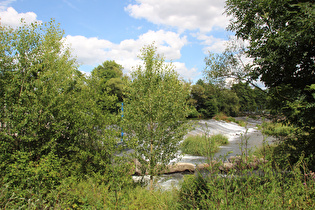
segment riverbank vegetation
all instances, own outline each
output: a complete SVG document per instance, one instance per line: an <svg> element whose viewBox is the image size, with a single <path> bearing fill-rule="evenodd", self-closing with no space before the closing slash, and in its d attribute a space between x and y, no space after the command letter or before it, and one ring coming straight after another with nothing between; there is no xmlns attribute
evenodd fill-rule
<svg viewBox="0 0 315 210"><path fill-rule="evenodd" d="M140 55L144 64L136 67L131 78L123 74L121 65L113 61L106 61L91 71L91 76L85 76L78 69L78 64L71 54L71 49L64 44L64 33L55 22L24 24L16 28L0 25L0 209L103 209L131 209L236 208L297 208L314 209L315 191L315 155L315 114L314 5L310 0L301 2L261 0L257 1L241 1L227 0L226 12L233 17L229 27L239 39L248 42L248 46L239 47L237 40L222 54L209 53L205 60L204 78L192 84L181 79L172 65L166 65L163 56L157 55L154 45L145 46ZM180 147L180 143L190 127L188 119L211 118L235 122L230 116L257 114L273 119L272 123L262 123L262 134L275 136L278 140L274 146L264 145L258 154L264 160L256 171L244 168L227 172L218 171L220 167L210 169L206 172L185 177L179 188L166 191L133 183L132 176L135 171L135 157L142 163L142 171L149 171L151 178L173 158ZM206 151L199 151L201 155L211 155L208 151L216 150L212 138L204 138ZM253 63L241 62L244 55L251 58ZM189 140L195 144L201 141L198 136ZM250 153L246 151L241 153L245 161ZM126 149L134 149L135 153L127 153ZM228 83L227 78L233 78L233 83ZM266 87L259 87L258 82L262 82Z"/></svg>
<svg viewBox="0 0 315 210"><path fill-rule="evenodd" d="M209 156L218 151L220 146L228 144L228 138L221 134L220 134L208 136L205 135L189 136L186 138L184 140L181 144L180 148L182 153L185 154L195 155L200 156Z"/></svg>
<svg viewBox="0 0 315 210"><path fill-rule="evenodd" d="M126 208L131 209L218 209L234 208L236 209L243 208L289 208L312 209L315 207L315 174L312 172L304 173L307 169L302 158L295 166L288 166L285 171L277 166L272 160L261 165L256 172L251 169L233 170L222 174L218 169L217 165L207 169L210 173L197 173L193 175L186 175L181 182L180 188L174 188L171 190L164 190L157 187L153 190L134 183L130 180L121 187L116 189L111 183L99 182L99 180L92 178L87 178L79 180L73 177L65 178L55 189L51 189L48 194L44 195L41 191L32 191L31 187L26 194L21 195L18 188L8 198L6 196L9 190L8 184L0 186L0 200L1 206L5 209L40 209L44 208L65 209L97 209L101 208L118 209Z"/></svg>
<svg viewBox="0 0 315 210"><path fill-rule="evenodd" d="M232 171L223 175L219 175L215 173L205 177L200 175L194 175L186 176L183 182L178 198L178 205L180 209L243 209L247 208L251 209L262 208L272 209L281 208L288 208L311 209L315 207L315 177L314 173L302 174L300 168L305 169L302 160L295 167L289 168L285 171L277 167L271 166L272 161L259 168L259 174L250 170Z"/></svg>
<svg viewBox="0 0 315 210"><path fill-rule="evenodd" d="M233 117L229 116L228 116L225 114L221 112L217 114L212 118L218 121L233 122L243 127L246 127L246 121L242 120L238 120Z"/></svg>

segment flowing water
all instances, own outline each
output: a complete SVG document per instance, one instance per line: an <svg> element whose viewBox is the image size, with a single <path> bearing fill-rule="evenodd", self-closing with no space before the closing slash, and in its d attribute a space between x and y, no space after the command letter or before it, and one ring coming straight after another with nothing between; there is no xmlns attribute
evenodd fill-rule
<svg viewBox="0 0 315 210"><path fill-rule="evenodd" d="M225 160L231 156L235 156L241 154L241 143L244 142L245 138L247 139L247 147L249 151L253 151L257 148L262 146L264 140L269 143L270 143L275 139L271 137L265 138L259 130L258 131L256 125L262 123L262 120L257 120L242 118L238 118L238 120L244 120L248 123L246 127L242 127L235 123L228 123L223 121L209 120L200 120L194 130L188 133L188 135L201 135L206 133L211 135L212 134L222 134L228 137L229 142L226 146L221 146L219 151L213 157ZM173 186L178 186L178 182L183 178L184 174L178 173L177 174L163 175L158 177L157 185L164 189L169 189ZM179 153L179 158L173 161L188 163L198 164L206 162L206 157L199 156L185 155L180 155Z"/></svg>

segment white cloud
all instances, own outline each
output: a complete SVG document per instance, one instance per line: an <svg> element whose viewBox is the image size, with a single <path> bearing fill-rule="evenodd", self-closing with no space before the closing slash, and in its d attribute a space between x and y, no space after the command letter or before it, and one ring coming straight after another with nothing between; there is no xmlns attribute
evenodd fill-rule
<svg viewBox="0 0 315 210"><path fill-rule="evenodd" d="M95 37L89 38L87 38L83 36L73 36L69 35L65 37L65 42L71 46L73 53L73 55L77 57L78 62L82 65L95 65L96 63L100 63L107 59L107 55L106 54L108 49L112 48L113 44L110 42L106 40L102 40Z"/></svg>
<svg viewBox="0 0 315 210"><path fill-rule="evenodd" d="M212 35L208 36L202 33L191 34L199 40L203 42L200 43L206 47L203 48L203 52L207 55L209 51L215 53L220 53L224 51L228 45L229 41L224 39L216 38L213 36Z"/></svg>
<svg viewBox="0 0 315 210"><path fill-rule="evenodd" d="M214 1L204 0L140 0L136 0L137 4L129 4L125 9L132 17L137 18L143 18L155 24L159 24L176 27L181 31L188 30L199 30L202 32L208 32L212 30L216 27L225 28L230 20L224 15L223 16L225 1L223 0Z"/></svg>
<svg viewBox="0 0 315 210"><path fill-rule="evenodd" d="M182 77L186 80L192 80L196 78L201 75L201 72L197 72L199 71L195 68L188 69L185 64L186 63L177 62L173 62L173 64L175 67L175 69L181 76Z"/></svg>
<svg viewBox="0 0 315 210"><path fill-rule="evenodd" d="M181 49L187 42L187 38L176 33L162 30L156 31L151 31L151 30L146 33L139 36L138 39L131 39L123 40L118 45L107 40L100 39L95 37L89 38L82 36L73 36L69 35L65 37L65 42L70 45L73 50L73 55L77 57L78 62L82 65L96 66L107 60L114 60L123 66L126 74L130 74L131 69L141 63L137 56L140 54L141 48L154 42L158 53L162 55L168 60L175 60L181 58ZM188 70L184 63L174 62L176 69L183 78L190 79L197 75L197 70L195 69Z"/></svg>
<svg viewBox="0 0 315 210"><path fill-rule="evenodd" d="M151 31L151 30L146 33L139 36L138 39L129 39L121 41L119 44L115 44L109 41L101 39L95 37L89 38L82 36L74 36L68 35L66 38L66 42L70 44L74 51L74 55L77 56L79 63L93 65L109 59L122 60L130 58L136 58L140 51L143 46L151 44L154 42L157 47L158 53L164 55L166 59L170 60L179 59L181 56L180 50L187 42L186 36L180 36L179 34L172 32L160 30L158 31Z"/></svg>
<svg viewBox="0 0 315 210"><path fill-rule="evenodd" d="M1 19L1 24L4 25L14 27L18 27L21 23L21 19L23 19L28 24L36 21L37 16L36 14L32 12L22 13L18 13L14 8L10 7L9 7L5 9L4 7L6 7L6 4L4 4L4 6L1 5L0 15ZM14 2L12 1L5 1L9 3ZM5 10L2 10L3 9Z"/></svg>
<svg viewBox="0 0 315 210"><path fill-rule="evenodd" d="M90 65L91 70L98 65L107 60L114 60L123 66L126 74L130 73L131 69L141 63L138 57L137 57L140 53L141 48L154 42L158 53L164 56L166 60L176 60L181 58L181 48L188 44L187 37L175 32L161 30L155 31L149 30L148 32L141 35L136 39L128 39L124 40L119 43L112 43L111 41L100 39L96 37L88 38L84 36L73 36L69 35L64 38L65 44L70 44L73 51L73 55L77 57L79 64L85 66L83 71L87 72ZM0 10L1 24L14 27L18 27L21 23L21 18L27 23L36 22L42 22L37 20L37 16L34 12L18 13L13 7L7 7L16 0L8 0L0 3ZM196 68L188 69L184 63L178 62L174 62L173 64L180 75L186 79L192 79L200 74ZM173 18L177 19L176 14Z"/></svg>

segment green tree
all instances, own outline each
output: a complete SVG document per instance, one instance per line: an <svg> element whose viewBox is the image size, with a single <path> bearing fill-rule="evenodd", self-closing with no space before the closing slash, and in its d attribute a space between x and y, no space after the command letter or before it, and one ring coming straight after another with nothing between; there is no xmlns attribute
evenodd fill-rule
<svg viewBox="0 0 315 210"><path fill-rule="evenodd" d="M256 100L254 89L251 88L248 83L243 83L241 82L237 84L233 84L231 88L232 91L235 92L239 99L240 107L240 111L245 112L245 111L250 112L252 112L256 110L258 105L257 105L255 100Z"/></svg>
<svg viewBox="0 0 315 210"><path fill-rule="evenodd" d="M129 139L135 139L136 143L134 147L135 151L134 155L142 165L142 173L144 174L146 170L150 176L151 184L152 189L153 176L159 173L171 160L175 158L178 151L179 142L183 139L184 135L188 132L188 124L185 119L188 113L187 100L186 100L189 90L183 81L180 80L172 65L165 64L164 60L160 55L156 54L156 49L153 44L143 48L140 57L144 64L139 66L132 72L132 80L130 84L130 98L126 99L124 116L127 122L124 129Z"/></svg>
<svg viewBox="0 0 315 210"><path fill-rule="evenodd" d="M91 73L93 77L101 78L103 81L103 83L105 83L109 80L113 78L121 78L123 75L123 71L122 73L123 67L115 62L116 61L110 60L112 61L106 61L101 65L100 65L93 69L92 73Z"/></svg>
<svg viewBox="0 0 315 210"><path fill-rule="evenodd" d="M243 42L239 39L231 39L228 46L223 53L213 53L209 52L209 55L205 58L205 62L206 66L204 72L205 77L207 81L214 84L219 85L223 88L227 86L230 86L229 81L233 83L245 82L250 84L255 87L261 90L257 85L256 82L258 78L252 74L252 72L254 65L251 61L246 54L246 48Z"/></svg>
<svg viewBox="0 0 315 210"><path fill-rule="evenodd" d="M237 37L249 41L249 48L247 51L248 55L255 59L255 64L258 64L254 72L256 75L261 76L261 80L269 87L274 87L283 84L290 84L293 88L297 88L303 90L307 85L311 85L315 81L314 68L314 39L315 25L314 27L315 11L313 1L305 1L283 0L279 1L265 0L254 1L244 0L226 0L228 14L234 17L230 24L229 29L236 32Z"/></svg>
<svg viewBox="0 0 315 210"><path fill-rule="evenodd" d="M315 5L313 1L309 0L302 1L294 0L282 0L278 1L266 0L259 0L255 1L245 0L226 0L226 12L233 17L229 26L229 29L235 32L237 37L249 41L249 46L246 52L249 56L253 58L256 65L252 72L253 76L261 79L270 90L271 95L278 110L294 125L302 129L304 134L299 137L299 141L295 141L290 142L292 148L298 148L300 155L302 151L310 158L314 152L315 126L315 117L310 117L310 113L315 113L313 91L310 87L314 84L315 78L315 50L314 46L315 40Z"/></svg>
<svg viewBox="0 0 315 210"><path fill-rule="evenodd" d="M218 109L217 102L215 97L216 93L216 88L211 84L206 83L202 80L201 79L197 81L196 85L193 85L192 88L191 92L191 96L196 102L196 107L197 111L203 115L203 117L210 118L214 116L218 111Z"/></svg>
<svg viewBox="0 0 315 210"><path fill-rule="evenodd" d="M102 65L97 66L91 73L89 84L96 92L99 96L97 100L98 104L103 107L104 110L110 110L113 112L118 112L120 105L123 100L123 97L125 97L126 85L127 78L123 76L123 67L114 61L105 61ZM109 103L108 95L117 97Z"/></svg>
<svg viewBox="0 0 315 210"><path fill-rule="evenodd" d="M219 111L224 113L229 116L236 116L236 115L239 111L239 99L236 93L232 91L229 89L223 88L225 89L220 89L217 93L216 98L218 103Z"/></svg>
<svg viewBox="0 0 315 210"><path fill-rule="evenodd" d="M79 177L100 173L104 175L109 171L115 149L116 140L111 137L111 131L106 127L112 122L107 113L101 112L93 99L94 95L93 91L87 86L84 78L77 68L76 62L71 58L70 51L63 43L63 31L52 21L48 23L34 23L30 25L24 24L20 27L15 29L8 27L0 26L0 51L1 55L0 64L0 110L0 174L1 178L0 184L9 184L12 188L16 187L30 195L34 193L46 195L49 189L54 188L63 178L71 175Z"/></svg>
<svg viewBox="0 0 315 210"><path fill-rule="evenodd" d="M235 32L238 38L249 41L249 46L246 52L249 56L253 58L256 66L251 72L257 79L259 76L266 86L274 89L275 97L283 102L282 107L287 103L291 103L303 95L311 101L313 100L311 95L307 88L315 82L315 67L314 60L315 52L314 48L315 36L315 26L314 22L315 16L315 7L312 1L298 1L288 0L274 1L268 0L250 1L244 0L240 1L236 0L227 0L226 12L235 18L230 23L229 29ZM285 115L288 116L292 114L289 109L283 110Z"/></svg>

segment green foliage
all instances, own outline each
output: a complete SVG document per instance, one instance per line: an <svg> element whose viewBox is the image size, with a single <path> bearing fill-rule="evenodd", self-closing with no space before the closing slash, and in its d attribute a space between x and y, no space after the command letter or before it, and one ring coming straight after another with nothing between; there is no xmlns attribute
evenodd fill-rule
<svg viewBox="0 0 315 210"><path fill-rule="evenodd" d="M288 162L293 163L297 163L299 160L301 155L305 156L304 160L308 163L310 170L314 170L314 159L313 152L315 148L313 144L314 140L311 134L307 132L306 133L304 129L300 129L291 124L283 123L264 122L261 126L262 133L269 136L275 136L278 140L272 149L271 153L273 158L277 160L279 167L285 166Z"/></svg>
<svg viewBox="0 0 315 210"><path fill-rule="evenodd" d="M304 89L305 86L312 84L315 78L313 73L314 69L314 61L312 58L314 54L313 44L315 27L314 20L314 5L312 1L307 1L296 3L290 0L275 1L267 0L252 1L242 0L226 0L227 14L234 17L230 24L229 29L236 32L237 37L250 41L248 53L253 57L258 65L254 73L262 76L262 79L268 87L274 87L283 84L291 84L293 88Z"/></svg>
<svg viewBox="0 0 315 210"><path fill-rule="evenodd" d="M283 137L287 137L292 136L295 134L295 130L293 126L287 125L281 123L263 122L261 126L263 134L270 135L268 136Z"/></svg>
<svg viewBox="0 0 315 210"><path fill-rule="evenodd" d="M314 201L315 195L315 178L314 173L307 171L304 176L297 166L291 170L284 172L278 168L272 168L270 164L260 167L261 173L257 174L250 170L245 169L237 174L233 170L224 176L216 174L211 174L204 177L200 174L196 176L192 175L186 176L183 181L181 189L179 193L178 204L180 209L260 209L293 208L312 209L315 205Z"/></svg>
<svg viewBox="0 0 315 210"><path fill-rule="evenodd" d="M118 112L121 103L126 95L126 82L127 78L123 76L123 67L114 61L105 61L102 65L97 66L91 73L91 77L87 81L97 95L96 101L99 106L105 111Z"/></svg>
<svg viewBox="0 0 315 210"><path fill-rule="evenodd" d="M180 148L183 154L197 155L202 156L208 156L210 151L211 155L219 150L219 146L224 145L228 143L228 138L221 134L217 134L209 137L204 136L206 135L198 136L188 136L182 143Z"/></svg>
<svg viewBox="0 0 315 210"><path fill-rule="evenodd" d="M228 89L224 89L219 92L218 93L218 97L217 99L218 103L219 111L224 113L227 115L232 116L236 116L236 115L239 111L239 99L236 94L236 93Z"/></svg>
<svg viewBox="0 0 315 210"><path fill-rule="evenodd" d="M220 87L219 85L215 85L211 83L206 83L202 80L198 80L197 84L192 86L191 95L192 99L195 100L196 108L199 113L206 118L211 118L219 112L223 112L229 115L235 116L239 109L239 100L236 94L232 91L228 89Z"/></svg>
<svg viewBox="0 0 315 210"><path fill-rule="evenodd" d="M196 109L202 116L206 118L210 118L214 116L217 113L218 109L216 101L213 96L214 92L210 90L214 90L213 89L210 85L205 84L202 80L198 80L198 81L197 84L192 86L191 95L192 99L195 100ZM198 84L199 81L200 84Z"/></svg>
<svg viewBox="0 0 315 210"><path fill-rule="evenodd" d="M256 78L260 78L270 90L272 113L281 114L289 122L299 130L295 137L283 142L283 146L296 148L296 154L304 153L308 157L315 163L314 152L315 121L313 115L315 111L314 104L315 101L313 85L315 80L315 62L314 58L315 54L314 48L315 32L315 9L313 1L301 1L283 0L279 1L263 0L254 1L242 0L228 0L226 3L226 10L227 14L233 16L229 29L235 32L238 38L249 41L249 46L246 52L250 57L254 59L255 68L252 69L252 76ZM297 156L294 161L297 161L299 157Z"/></svg>
<svg viewBox="0 0 315 210"><path fill-rule="evenodd" d="M155 167L159 166L163 167L171 160L175 158L178 150L179 143L188 131L188 123L185 119L188 113L186 96L187 97L189 90L179 78L172 65L166 65L163 58L156 54L155 46L151 45L144 48L140 57L144 63L132 72L132 81L130 84L130 96L126 101L125 105L124 118L126 121L125 130L129 141L136 140L134 147L135 151L135 156L151 176L155 174L160 170Z"/></svg>
<svg viewBox="0 0 315 210"><path fill-rule="evenodd" d="M113 78L120 78L123 76L122 69L123 71L123 67L115 62L116 61L106 61L101 65L100 65L93 69L92 73L91 73L93 78L94 77L101 79L104 84L109 80Z"/></svg>
<svg viewBox="0 0 315 210"><path fill-rule="evenodd" d="M51 191L45 199L39 194L29 191L29 195L9 194L6 185L1 185L0 190L0 206L7 209L46 209L44 208L53 209L133 209L176 209L177 195L177 190L166 191L158 190L150 191L137 185L130 183L126 185L121 189L116 191L111 189L111 186L103 183L98 183L98 181L92 178L88 178L84 180L78 180L72 177L63 180L61 184L56 189Z"/></svg>
<svg viewBox="0 0 315 210"><path fill-rule="evenodd" d="M5 198L10 199L12 195L22 206L34 198L44 200L52 190L56 188L65 177L72 176L82 178L87 175L94 176L98 175L100 181L107 182L114 170L111 166L114 160L114 155L117 150L116 145L117 141L113 136L113 132L109 125L115 122L114 118L108 114L108 110L101 110L99 105L95 102L98 95L88 84L77 68L76 62L71 58L70 51L63 43L63 33L55 23L52 21L48 23L34 23L30 25L25 24L15 29L0 25L0 46L2 55L0 65L0 81L1 85L0 112L0 185L6 186L7 193ZM111 96L106 96L109 101L103 103L109 103Z"/></svg>
<svg viewBox="0 0 315 210"><path fill-rule="evenodd" d="M239 99L240 107L240 111L243 112L248 111L246 112L251 112L256 111L258 105L256 102L256 96L254 90L249 87L248 83L243 83L241 82L237 84L233 84L231 88L237 95Z"/></svg>
<svg viewBox="0 0 315 210"><path fill-rule="evenodd" d="M192 106L189 106L189 107L188 117L186 118L197 118L201 116L201 115L194 106L190 105Z"/></svg>

